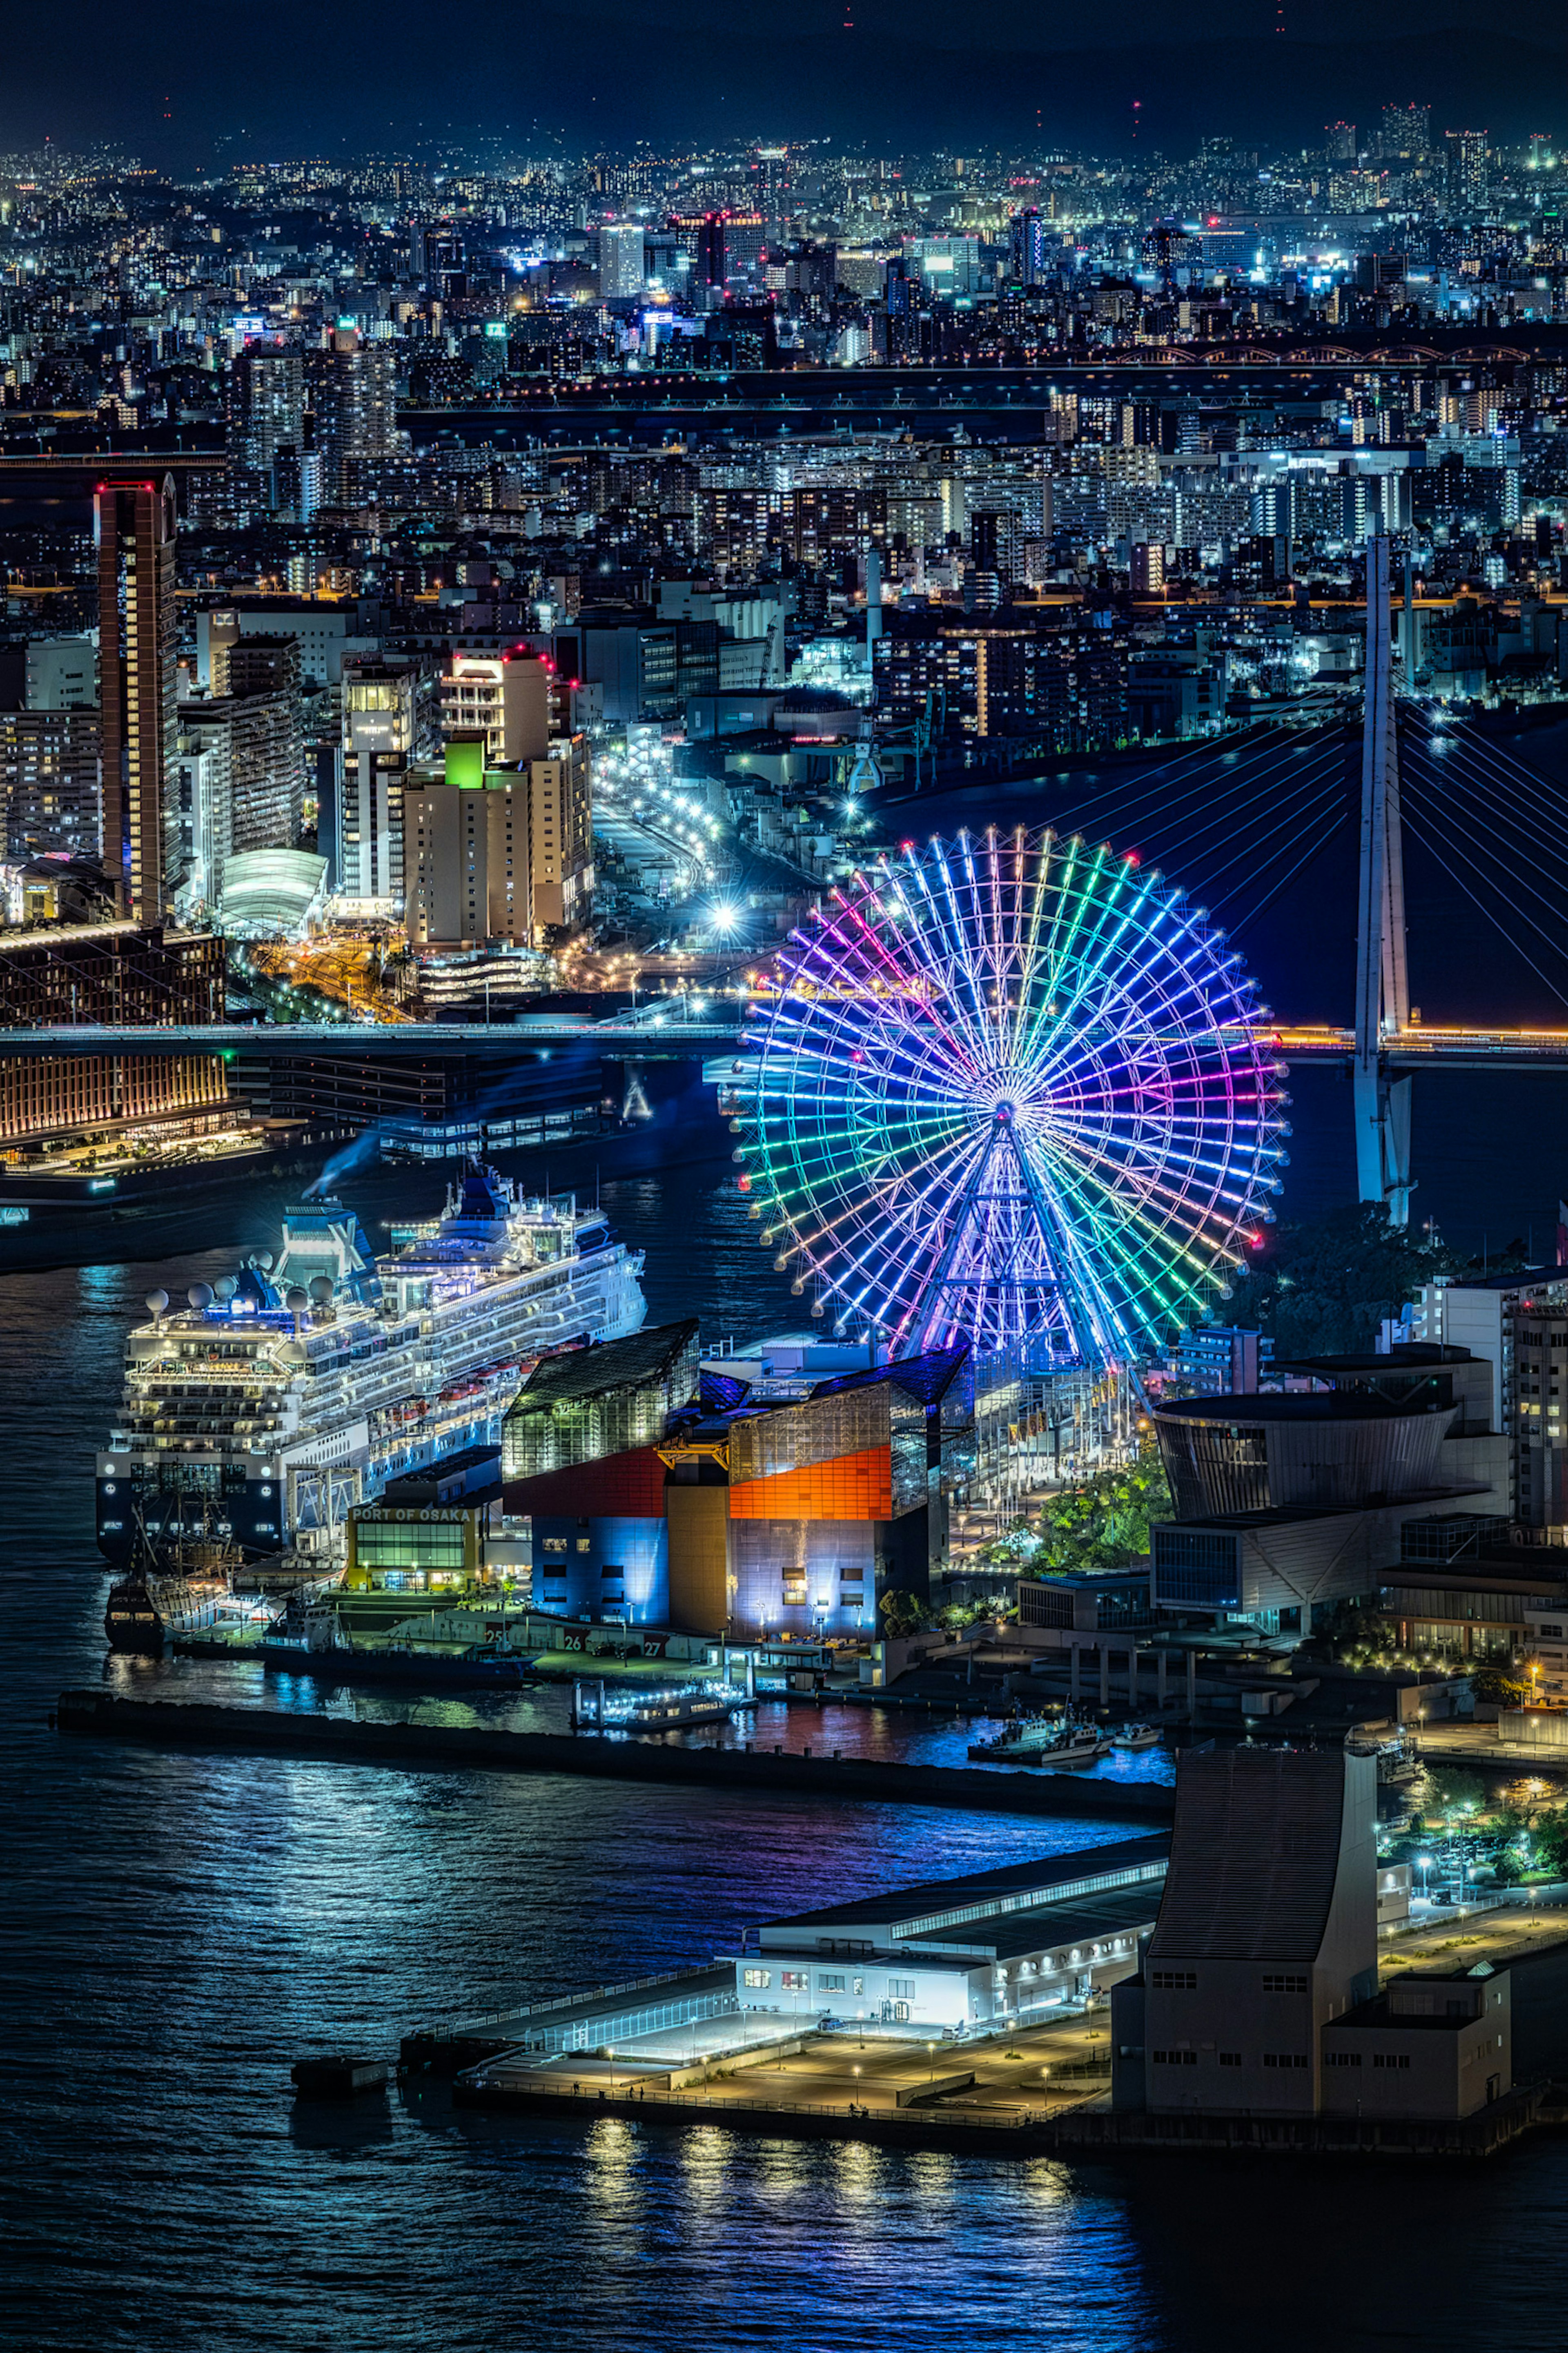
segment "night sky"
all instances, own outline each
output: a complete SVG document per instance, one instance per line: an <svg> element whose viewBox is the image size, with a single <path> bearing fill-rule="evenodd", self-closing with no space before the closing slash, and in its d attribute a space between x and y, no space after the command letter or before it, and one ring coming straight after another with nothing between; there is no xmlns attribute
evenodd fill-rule
<svg viewBox="0 0 1568 2353"><path fill-rule="evenodd" d="M1206 132L1314 144L1328 119L1372 122L1385 99L1428 100L1437 127L1488 127L1500 136L1568 130L1568 15L1521 0L1492 0L1482 42L1464 1L1221 0L1184 18L1152 0L1128 0L1116 11L1045 12L1031 0L996 0L982 11L956 10L930 0L760 0L742 10L730 0L586 0L571 10L464 10L405 0L365 11L334 1L220 11L185 0L128 7L87 0L68 12L10 10L0 87L0 149L112 137L151 162L193 172L244 158L409 149L469 133L503 137L525 151L763 136L865 141L875 149L1048 142L1107 153L1125 151L1132 100L1142 100L1141 145L1184 153Z"/></svg>

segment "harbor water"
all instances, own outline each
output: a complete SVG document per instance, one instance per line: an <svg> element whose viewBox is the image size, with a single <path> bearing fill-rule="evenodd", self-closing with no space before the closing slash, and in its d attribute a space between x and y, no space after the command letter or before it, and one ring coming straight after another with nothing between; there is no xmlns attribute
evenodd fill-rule
<svg viewBox="0 0 1568 2353"><path fill-rule="evenodd" d="M1279 2353L1492 2340L1527 2353L1560 2347L1568 2142L1546 2137L1476 2170L1147 2159L1116 2166L1005 2161L737 2137L700 2124L677 2130L455 2115L435 2091L296 2109L287 2078L296 2058L339 2049L386 2057L409 2028L708 1957L755 1920L862 1891L1114 1837L1115 1826L494 1775L435 1774L117 1747L59 1738L46 1721L57 1692L102 1677L106 1573L91 1545L91 1458L118 1397L123 1335L148 1287L209 1278L268 1239L268 1202L251 1200L192 1231L178 1259L14 1271L0 1280L5 1894L5 2324L16 2345L130 2353L333 2348L333 2353L514 2353L514 2348L790 2348L790 2353L1165 2353L1267 2343ZM717 1158L604 1185L620 1238L647 1250L650 1316L700 1312L708 1335L749 1334L790 1308ZM260 1672L177 1662L110 1668L130 1689L262 1699ZM845 1710L831 1736L959 1757L962 1729ZM366 1178L353 1193L373 1228L434 1174ZM808 1714L778 1710L759 1739L816 1738ZM272 1678L268 1704L324 1704Z"/></svg>

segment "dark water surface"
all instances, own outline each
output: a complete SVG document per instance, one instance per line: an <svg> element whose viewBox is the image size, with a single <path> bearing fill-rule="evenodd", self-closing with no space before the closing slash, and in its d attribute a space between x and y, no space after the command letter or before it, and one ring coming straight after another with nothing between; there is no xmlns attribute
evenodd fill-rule
<svg viewBox="0 0 1568 2353"><path fill-rule="evenodd" d="M846 1894L1115 1835L1110 1827L490 1776L431 1775L139 1751L58 1739L45 1723L55 1693L101 1673L104 1574L90 1543L90 1457L117 1398L122 1335L149 1284L212 1271L194 1239L188 1260L10 1275L0 1282L5 1896L3 2332L6 2342L49 2348L791 2348L791 2353L971 2353L1042 2346L1085 2353L1265 2346L1287 2353L1383 2346L1561 2348L1568 2145L1550 2139L1477 2171L1199 2162L1083 2168L745 2140L709 2128L573 2127L453 2116L437 2094L296 2114L286 2081L295 2057L334 2046L386 2053L407 2027L706 1957L749 1922ZM785 1303L716 1165L632 1182L613 1205L622 1232L647 1248L652 1314L700 1309L709 1333L753 1329ZM858 1721L867 1741L957 1741L950 1727L902 1730L887 1716ZM174 1667L152 1680L195 1690L223 1671Z"/></svg>

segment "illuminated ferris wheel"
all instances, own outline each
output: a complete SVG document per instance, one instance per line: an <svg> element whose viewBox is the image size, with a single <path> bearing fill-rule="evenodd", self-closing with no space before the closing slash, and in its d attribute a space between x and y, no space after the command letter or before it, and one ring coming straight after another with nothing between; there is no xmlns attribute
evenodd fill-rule
<svg viewBox="0 0 1568 2353"><path fill-rule="evenodd" d="M842 891L784 949L757 1006L741 1091L745 1188L780 1268L833 1304L838 1328L879 1331L894 1355L967 1337L983 1355L1026 1342L1037 1369L1125 1363L1229 1293L1228 1273L1256 1242L1282 1164L1279 1076L1240 956L1160 875L1100 846L1025 830L911 845Z"/></svg>

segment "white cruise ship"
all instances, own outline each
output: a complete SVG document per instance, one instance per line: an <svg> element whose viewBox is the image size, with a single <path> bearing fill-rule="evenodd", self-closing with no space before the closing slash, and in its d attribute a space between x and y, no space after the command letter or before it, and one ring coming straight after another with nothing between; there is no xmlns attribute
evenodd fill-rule
<svg viewBox="0 0 1568 2353"><path fill-rule="evenodd" d="M149 1293L151 1319L128 1335L124 1400L109 1444L98 1457L98 1541L111 1561L202 1528L233 1539L249 1554L327 1545L350 1504L376 1493L387 1480L466 1445L500 1444L502 1417L533 1364L552 1351L630 1334L643 1324L642 1256L610 1241L601 1215L579 1210L572 1196L529 1200L492 1172L471 1167L436 1222L394 1230L395 1250L373 1259L356 1216L331 1197L287 1211L280 1253L265 1253L215 1286L192 1284L187 1305L174 1310L163 1293Z"/></svg>

